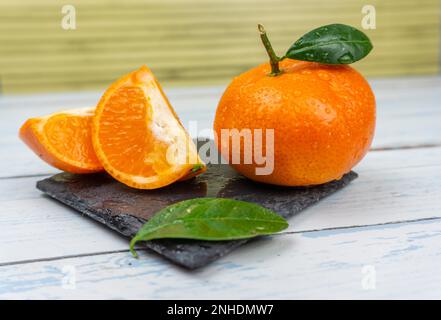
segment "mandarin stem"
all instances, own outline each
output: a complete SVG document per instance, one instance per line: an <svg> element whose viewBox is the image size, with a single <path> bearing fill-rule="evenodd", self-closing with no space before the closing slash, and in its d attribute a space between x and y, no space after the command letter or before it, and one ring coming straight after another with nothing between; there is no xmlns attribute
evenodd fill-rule
<svg viewBox="0 0 441 320"><path fill-rule="evenodd" d="M263 25L259 24L258 23L258 28L262 42L266 50L270 60L271 70L270 76L275 76L280 75L281 71L279 67L279 62L281 59L276 55L270 42L268 38L265 30Z"/></svg>

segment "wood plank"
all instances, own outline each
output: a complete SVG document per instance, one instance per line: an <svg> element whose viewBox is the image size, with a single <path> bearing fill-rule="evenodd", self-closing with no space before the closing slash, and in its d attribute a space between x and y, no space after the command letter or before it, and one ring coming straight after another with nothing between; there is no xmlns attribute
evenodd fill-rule
<svg viewBox="0 0 441 320"><path fill-rule="evenodd" d="M228 288L228 299L255 299L271 297L275 299L356 299L377 298L382 299L441 298L440 277L441 260L437 258L441 253L441 221L433 220L383 226L331 230L274 236L254 242L202 270L187 272L159 260L151 254L143 253L137 261L127 253L118 253L56 260L0 267L0 297L4 299L58 299L62 298L77 299L120 299L124 298L139 299L187 299L190 291L192 299L223 299ZM366 285L367 276L371 279L371 287Z"/></svg>
<svg viewBox="0 0 441 320"><path fill-rule="evenodd" d="M348 188L337 193L331 197L300 213L291 220L289 230L295 231L357 226L427 218L441 217L441 201L435 199L440 192L441 168L441 148L428 148L426 149L400 150L377 152L370 152L367 156L354 170L359 174L359 178L354 181Z"/></svg>
<svg viewBox="0 0 441 320"><path fill-rule="evenodd" d="M438 182L441 178L441 148L430 148L371 152L356 169L360 176L346 188L290 219L289 231L301 232L306 231L388 223L441 217L441 199L437 196L441 190ZM0 233L4 239L0 243L0 263L8 263L25 260L72 255L98 253L104 251L126 249L129 242L120 238L114 233L58 203L42 196L40 192L34 188L35 184L42 177L29 177L27 178L0 179L0 203L3 209L0 215Z"/></svg>
<svg viewBox="0 0 441 320"><path fill-rule="evenodd" d="M441 100L441 77L404 80L391 79L385 80L375 80L371 82L377 97L377 130L373 145L374 149L409 147L432 145L441 145L441 137L439 133L439 119L441 115L439 104ZM0 153L0 177L7 177L58 172L37 158L17 137L17 133L20 126L29 117L47 114L64 109L92 106L99 100L100 93L96 92L79 94L37 95L0 98L0 117L4 123L0 128L0 142L6 152ZM191 89L192 88L166 90L184 125L188 128L191 120L197 122L199 136L211 136L211 129L217 103L224 89L220 87Z"/></svg>
<svg viewBox="0 0 441 320"><path fill-rule="evenodd" d="M3 210L0 214L1 234L1 250L0 264L16 261L27 261L35 259L81 254L90 254L100 252L108 252L118 250L127 250L128 240L109 230L100 224L87 220L73 210L67 207L42 196L41 193L35 192L35 182L39 178L28 178L16 179L12 181L0 180L0 189L2 194L9 195L14 194L9 199L1 201ZM8 189L18 187L19 189Z"/></svg>

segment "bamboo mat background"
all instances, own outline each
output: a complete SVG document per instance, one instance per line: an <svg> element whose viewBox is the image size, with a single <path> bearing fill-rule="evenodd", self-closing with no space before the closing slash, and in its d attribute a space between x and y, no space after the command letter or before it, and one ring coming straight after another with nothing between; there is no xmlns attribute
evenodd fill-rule
<svg viewBox="0 0 441 320"><path fill-rule="evenodd" d="M361 29L362 8L366 1L354 0L186 0L145 0L133 1L95 0L72 0L68 2L76 8L77 30L65 30L61 28L62 13L61 8L67 2L59 0L25 0L13 1L0 0L0 80L2 94L104 89L110 82L143 64L152 68L161 82L168 86L221 85L227 84L232 77L267 60L256 30L256 23L264 23L276 50L281 55L302 34L320 25L336 22L350 24ZM354 65L361 72L370 77L438 74L440 70L440 0L373 0L367 3L376 6L377 18L377 29L365 31L374 43L374 51L364 60Z"/></svg>

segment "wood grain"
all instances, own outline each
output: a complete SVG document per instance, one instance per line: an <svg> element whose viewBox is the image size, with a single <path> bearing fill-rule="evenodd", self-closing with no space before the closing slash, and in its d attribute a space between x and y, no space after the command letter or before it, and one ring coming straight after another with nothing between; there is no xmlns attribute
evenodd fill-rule
<svg viewBox="0 0 441 320"><path fill-rule="evenodd" d="M143 253L138 261L127 253L118 253L45 261L0 267L0 297L4 299L29 299L33 298L56 299L64 298L75 299L188 299L191 292L191 299L268 299L306 299L310 298L333 299L355 299L378 298L396 299L423 298L437 299L441 298L439 269L440 265L441 220L432 220L383 226L328 230L295 234L286 234L266 238L241 248L204 269L194 272L188 272L163 262L151 254Z"/></svg>
<svg viewBox="0 0 441 320"><path fill-rule="evenodd" d="M378 104L378 124L374 149L355 169L361 176L350 187L290 220L291 227L288 233L257 242L196 273L188 273L174 267L152 254L144 253L141 260L133 260L127 251L127 241L59 204L46 199L34 189L35 182L44 175L53 171L25 148L16 136L19 125L29 116L66 108L89 105L99 98L99 93L20 96L0 98L0 144L3 151L0 155L0 298L189 298L226 298L303 298L441 298L438 272L440 267L439 250L441 223L440 177L441 153L439 132L441 80L437 78L376 80L372 82ZM208 125L222 88L166 90L185 122L194 118ZM376 290L364 290L361 284L366 266L375 268L377 279ZM62 284L72 266L76 272L76 289L63 288Z"/></svg>
<svg viewBox="0 0 441 320"><path fill-rule="evenodd" d="M441 116L441 109L438 104L441 99L441 77L406 80L391 79L371 81L377 100L377 125L375 138L373 144L373 149L396 148L433 145L441 145L441 136L439 132L439 120ZM46 114L64 109L91 106L95 105L101 96L97 91L79 94L35 95L0 98L0 117L3 121L0 127L0 143L8 152L0 152L0 163L8 164L0 167L0 178L36 174L45 174L58 172L37 158L17 137L19 127L27 118ZM211 129L217 104L223 92L223 87L209 87L196 90L188 89L172 89L166 90L172 104L179 115L184 125L189 128L191 122L197 124L197 136L212 137Z"/></svg>
<svg viewBox="0 0 441 320"><path fill-rule="evenodd" d="M441 199L437 196L440 192L441 168L441 148L395 150L369 153L367 157L356 169L360 176L350 186L297 215L289 219L290 226L288 231L295 232L390 223L441 217ZM0 256L0 264L68 255L99 253L103 251L127 249L128 242L72 210L43 196L35 187L35 183L44 177L30 177L26 178L0 179L0 204L3 208L0 217L0 233L4 239L0 243L0 252L6 252Z"/></svg>

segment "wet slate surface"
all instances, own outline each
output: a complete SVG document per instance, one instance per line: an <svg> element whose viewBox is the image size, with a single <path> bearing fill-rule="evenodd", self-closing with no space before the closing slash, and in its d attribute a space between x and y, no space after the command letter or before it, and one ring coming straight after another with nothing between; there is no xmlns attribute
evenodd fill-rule
<svg viewBox="0 0 441 320"><path fill-rule="evenodd" d="M137 190L123 185L104 173L85 175L75 175L67 173L60 173L37 183L37 188L53 198L58 200L91 218L128 237L132 237L142 225L146 221L162 208L170 204L183 200L198 197L222 197L254 202L274 211L286 218L317 202L323 198L344 187L358 175L354 172L347 173L342 179L318 186L303 188L292 188L272 186L253 182L238 174L227 165L211 165L205 174L189 181L180 182L158 190ZM143 243L148 247L175 263L190 269L201 267L221 257L250 240L224 241L204 241L173 239L163 239Z"/></svg>

